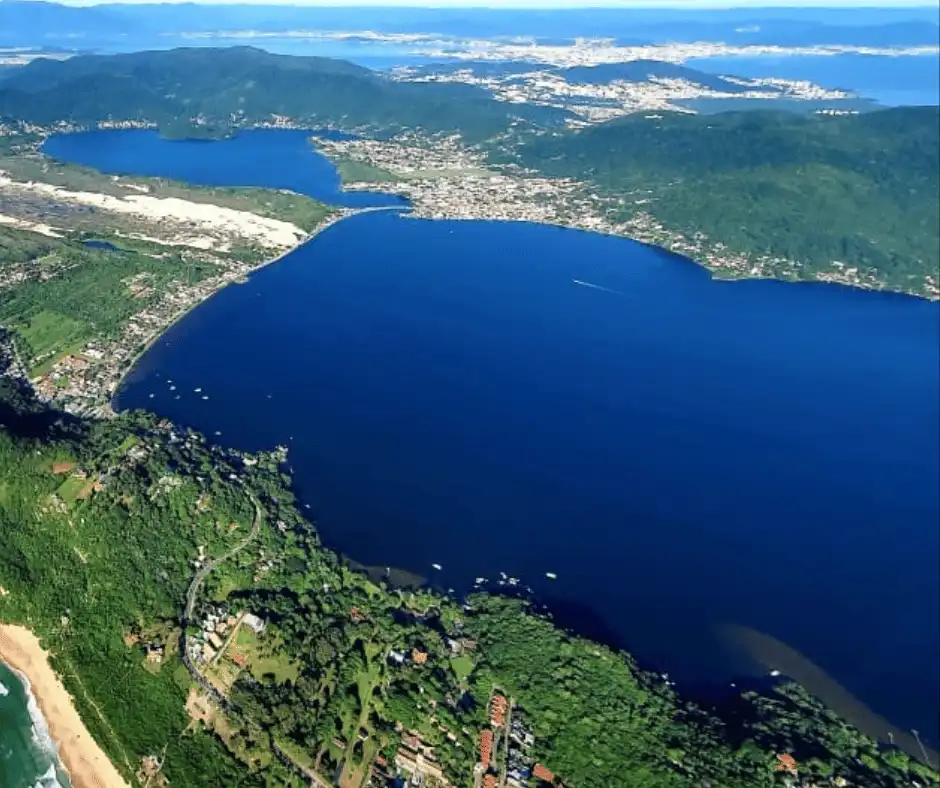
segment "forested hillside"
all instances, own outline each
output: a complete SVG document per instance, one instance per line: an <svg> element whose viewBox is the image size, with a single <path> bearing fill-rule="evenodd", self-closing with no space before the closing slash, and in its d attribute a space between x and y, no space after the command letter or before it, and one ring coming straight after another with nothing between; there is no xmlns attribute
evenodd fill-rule
<svg viewBox="0 0 940 788"><path fill-rule="evenodd" d="M1 118L46 124L64 120L86 125L103 120L147 120L172 129L197 116L221 131L236 125L269 120L273 114L288 117L299 123L375 128L388 132L403 129L459 133L472 140L504 132L516 118L536 118L545 122L558 122L566 113L543 108L507 105L494 100L483 90L464 85L403 84L344 61L325 58L276 55L250 47L180 49L105 56L78 56L65 61L40 59L11 72L0 83L0 114Z"/></svg>
<svg viewBox="0 0 940 788"><path fill-rule="evenodd" d="M768 693L728 697L725 720L685 702L657 675L645 673L626 655L560 631L520 601L482 595L470 598L468 607L426 591L397 590L350 571L319 544L313 527L298 514L276 454L252 458L206 446L200 437L137 413L102 423L81 422L44 409L10 383L0 387L0 621L23 623L41 635L92 733L130 780L148 754L164 757L162 774L173 787L303 785L302 773L343 774L341 785L358 784L373 766L382 774L418 748L433 747L432 762L454 786L471 786L480 732L495 724L490 697L509 697L509 714L532 739L523 752L572 786L761 788L785 784L778 755L792 755L805 778L843 778L874 788L937 783L937 775L895 749L877 746L790 684ZM249 611L267 626L258 633L237 624L216 657L197 668L214 692L201 692L179 656L184 639L198 638L204 616L240 618ZM205 558L225 555L242 542L246 547L211 574L184 631L180 626L188 584Z"/></svg>
<svg viewBox="0 0 940 788"><path fill-rule="evenodd" d="M546 174L587 179L606 193L622 199L618 210L624 217L643 209L670 228L690 234L699 232L737 252L782 257L801 263L809 272L829 268L834 261L862 269L873 269L890 288L919 291L926 275L936 278L940 262L940 120L936 107L894 109L852 116L825 117L773 112L728 113L706 116L669 113L634 115L574 132L537 136L519 145L517 161Z"/></svg>

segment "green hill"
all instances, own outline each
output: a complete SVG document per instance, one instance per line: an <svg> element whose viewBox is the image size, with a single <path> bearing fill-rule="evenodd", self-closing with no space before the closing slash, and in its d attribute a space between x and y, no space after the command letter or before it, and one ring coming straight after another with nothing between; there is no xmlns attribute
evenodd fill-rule
<svg viewBox="0 0 940 788"><path fill-rule="evenodd" d="M550 175L586 179L610 196L625 198L619 212L625 217L639 210L637 202L667 227L690 235L699 232L737 252L786 258L801 264L809 279L814 272L830 269L834 260L863 270L873 269L880 282L893 289L925 293L924 277L937 275L940 259L938 216L940 212L940 126L937 107L893 109L851 116L805 116L776 112L726 113L708 116L667 113L631 116L573 132L535 136L521 143L515 153L516 161Z"/></svg>
<svg viewBox="0 0 940 788"><path fill-rule="evenodd" d="M349 784L357 784L377 754L393 765L396 750L410 746L404 731L417 731L453 785L469 788L490 695L497 687L517 704L511 712L535 737L524 760L546 764L568 785L585 788L771 788L788 784L775 756L792 752L805 785L862 785L872 788L938 784L938 775L895 748L877 745L790 683L734 696L711 710L684 702L659 676L642 671L630 657L560 630L519 601L477 594L467 608L431 592L393 590L350 571L319 544L314 528L299 515L277 456L263 455L251 462L144 414L127 414L106 422L78 421L44 409L4 377L0 382L0 621L26 624L42 637L92 734L130 781L146 755L160 754L163 775L173 787L306 785L296 767L318 770L324 782L345 767ZM264 631L236 630L217 664L198 669L228 696L194 724L185 711L195 684L180 654L181 639L199 636L205 614L221 606L225 616L250 611L268 622ZM220 560L199 593L192 621L179 628L188 588L202 552ZM391 653L413 654L416 649L425 657L394 662ZM464 650L456 660L454 642Z"/></svg>
<svg viewBox="0 0 940 788"><path fill-rule="evenodd" d="M462 85L400 83L348 62L326 58L277 55L249 47L177 49L106 56L78 56L65 61L40 59L12 72L0 82L0 117L43 124L66 120L85 125L106 119L151 121L163 126L199 116L222 127L268 120L273 114L289 117L300 123L334 125L348 128L367 127L389 131L418 128L430 132L459 132L469 139L481 139L504 131L520 118L553 124L566 116L564 112L524 106L512 106L493 100L484 90Z"/></svg>

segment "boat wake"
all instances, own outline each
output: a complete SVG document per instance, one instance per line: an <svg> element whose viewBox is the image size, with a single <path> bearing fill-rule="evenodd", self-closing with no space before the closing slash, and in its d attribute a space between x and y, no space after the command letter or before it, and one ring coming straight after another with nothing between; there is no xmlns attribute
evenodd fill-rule
<svg viewBox="0 0 940 788"><path fill-rule="evenodd" d="M621 291L609 288L581 280L571 279L572 283L580 286L615 294L622 295Z"/></svg>

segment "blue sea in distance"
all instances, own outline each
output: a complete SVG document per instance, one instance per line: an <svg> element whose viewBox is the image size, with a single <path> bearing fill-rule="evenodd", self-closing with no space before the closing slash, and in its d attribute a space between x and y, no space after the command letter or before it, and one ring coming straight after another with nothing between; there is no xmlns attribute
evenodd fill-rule
<svg viewBox="0 0 940 788"><path fill-rule="evenodd" d="M385 211L345 220L243 284L226 288L169 330L140 361L116 399L120 408L148 408L244 450L288 444L299 495L328 544L366 564L408 568L458 590L503 571L532 585L568 625L625 645L646 663L690 683L755 669L727 654L713 633L724 623L742 624L778 638L811 659L878 713L937 742L940 507L940 311L934 302L831 285L719 281L685 259L624 239L525 223L424 221ZM166 142L148 133L61 136L47 142L47 152L102 169L160 174L207 183L260 183L329 192L307 176L323 165L289 132L253 132L223 143Z"/></svg>
<svg viewBox="0 0 940 788"><path fill-rule="evenodd" d="M686 65L706 72L750 78L778 78L809 81L827 88L842 88L874 101L883 106L940 105L940 55L890 56L845 54L840 55L782 55L751 57L735 56L690 59Z"/></svg>

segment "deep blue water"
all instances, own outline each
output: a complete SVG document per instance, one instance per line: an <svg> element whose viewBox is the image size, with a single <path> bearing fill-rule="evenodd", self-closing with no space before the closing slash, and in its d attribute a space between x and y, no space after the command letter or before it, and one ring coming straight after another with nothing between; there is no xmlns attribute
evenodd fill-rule
<svg viewBox="0 0 940 788"><path fill-rule="evenodd" d="M409 568L458 589L502 571L522 578L592 631L605 628L639 656L685 680L713 678L748 667L728 660L712 633L721 623L745 624L784 641L821 666L876 711L937 741L940 512L940 309L930 302L827 285L716 281L689 261L625 240L531 224L431 222L381 212L346 220L242 285L228 287L168 331L143 358L117 399L119 407L145 407L247 450L287 443L298 488L327 543L365 563ZM294 177L297 156L277 167L276 135L249 135L234 141L201 144L192 180L236 182L243 177L232 149L266 161L274 186ZM181 178L190 145L133 134L111 137L130 170L134 140L139 141L139 165ZM70 136L84 163L111 166L115 158L104 143L89 148Z"/></svg>
<svg viewBox="0 0 940 788"><path fill-rule="evenodd" d="M873 100L884 106L933 105L940 103L940 55L899 56L895 57L851 54L833 56L819 56L789 55L750 57L735 56L691 59L686 65L711 73L727 74L750 78L780 78L811 81L824 87L848 89L865 98Z"/></svg>
<svg viewBox="0 0 940 788"><path fill-rule="evenodd" d="M188 140L169 142L154 130L99 130L51 137L44 144L43 151L52 157L115 174L133 174L174 179L207 186L248 186L287 189L334 204L356 207L405 205L405 200L391 195L341 191L339 177L334 166L311 146L310 136L344 136L336 132L262 129L243 133L223 143L206 140Z"/></svg>

